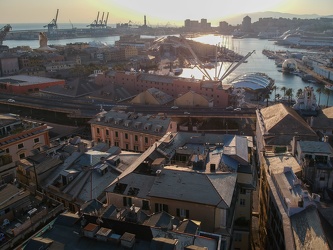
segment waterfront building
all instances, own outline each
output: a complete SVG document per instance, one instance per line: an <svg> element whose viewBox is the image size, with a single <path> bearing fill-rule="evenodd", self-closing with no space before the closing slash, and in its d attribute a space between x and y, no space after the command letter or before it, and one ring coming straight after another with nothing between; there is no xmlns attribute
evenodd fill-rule
<svg viewBox="0 0 333 250"><path fill-rule="evenodd" d="M214 106L223 107L227 107L229 95L228 90L223 88L220 81L200 80L183 78L179 77L159 75L140 72L109 71L103 74L99 74L94 78L97 85L102 85L115 84L120 85L124 88L137 93L137 94L145 91L150 88L156 88L165 93L170 95L174 98L177 98L185 94L189 91L193 91L198 94L206 97L210 100L213 98Z"/></svg>
<svg viewBox="0 0 333 250"><path fill-rule="evenodd" d="M40 90L51 86L60 85L64 86L65 85L65 81L66 80L43 77L24 75L12 75L14 76L0 77L0 89L5 93L11 93L22 94L36 92Z"/></svg>
<svg viewBox="0 0 333 250"><path fill-rule="evenodd" d="M39 151L43 151L50 145L49 136L49 131L51 128L44 123L40 123L22 119L15 116L7 115L1 115L0 118L1 123L0 130L0 166L1 180L4 182L8 182L13 181L16 175L15 172L15 163L21 159L23 159L28 156L33 155L33 152L37 150Z"/></svg>

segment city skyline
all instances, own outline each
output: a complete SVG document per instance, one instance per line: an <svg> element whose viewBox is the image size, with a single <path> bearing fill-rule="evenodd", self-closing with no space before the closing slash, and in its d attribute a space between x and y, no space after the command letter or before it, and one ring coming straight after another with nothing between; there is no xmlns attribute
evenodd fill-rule
<svg viewBox="0 0 333 250"><path fill-rule="evenodd" d="M315 14L324 16L333 14L333 0L321 0L320 4L312 0L274 0L270 1L256 0L245 2L241 0L226 2L215 0L210 0L203 5L202 2L191 2L190 6L187 2L171 0L167 2L161 2L163 5L151 0L132 1L128 0L89 0L81 1L75 0L67 1L63 0L53 1L43 1L39 0L27 1L22 1L16 0L8 1L0 0L1 5L0 14L0 23L49 23L56 15L57 8L59 10L58 23L91 23L96 19L98 11L100 13L99 20L101 19L103 11L105 13L104 20L106 19L106 13L109 12L108 23L119 23L132 21L135 24L143 24L143 15L147 16L148 25L157 25L161 24L178 25L182 25L185 19L198 20L204 18L216 25L220 21L232 16L244 14L245 15L257 12L272 11L298 15Z"/></svg>

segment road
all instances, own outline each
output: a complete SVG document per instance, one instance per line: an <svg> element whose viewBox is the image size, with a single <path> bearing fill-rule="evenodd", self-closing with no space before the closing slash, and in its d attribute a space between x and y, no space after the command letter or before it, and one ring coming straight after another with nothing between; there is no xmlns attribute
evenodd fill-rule
<svg viewBox="0 0 333 250"><path fill-rule="evenodd" d="M43 111L49 111L67 114L68 117L77 118L92 118L101 111L102 107L106 111L113 109L118 109L137 113L150 114L165 113L170 117L207 117L236 118L255 118L255 108L243 108L237 111L218 107L212 107L206 108L198 107L171 109L170 106L135 105L127 104L121 104L109 101L95 101L93 102L88 99L72 99L55 97L57 98L48 98L40 96L14 95L0 94L0 105L4 105L19 108L25 108ZM8 102L8 99L12 99L16 102Z"/></svg>

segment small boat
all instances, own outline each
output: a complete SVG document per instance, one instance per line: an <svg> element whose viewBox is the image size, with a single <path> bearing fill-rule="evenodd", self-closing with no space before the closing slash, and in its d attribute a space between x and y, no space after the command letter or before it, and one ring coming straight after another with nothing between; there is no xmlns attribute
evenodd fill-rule
<svg viewBox="0 0 333 250"><path fill-rule="evenodd" d="M326 83L325 88L333 91L333 84L327 84Z"/></svg>

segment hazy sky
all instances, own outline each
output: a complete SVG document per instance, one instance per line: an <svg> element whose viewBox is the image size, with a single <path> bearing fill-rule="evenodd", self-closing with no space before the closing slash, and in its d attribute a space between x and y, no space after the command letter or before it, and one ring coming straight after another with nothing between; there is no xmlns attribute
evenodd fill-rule
<svg viewBox="0 0 333 250"><path fill-rule="evenodd" d="M231 0L227 1L219 0L166 0L162 1L156 0L0 0L0 23L43 23L47 24L54 18L58 8L59 10L58 23L92 23L96 18L99 10L101 19L102 12L109 13L108 24L130 21L139 24L143 24L143 16L146 14L148 25L174 24L183 25L185 19L198 20L205 18L210 22L223 21L223 18L231 15L242 14L249 14L253 12L270 11L275 11L296 14L308 14L329 15L333 15L333 0Z"/></svg>

